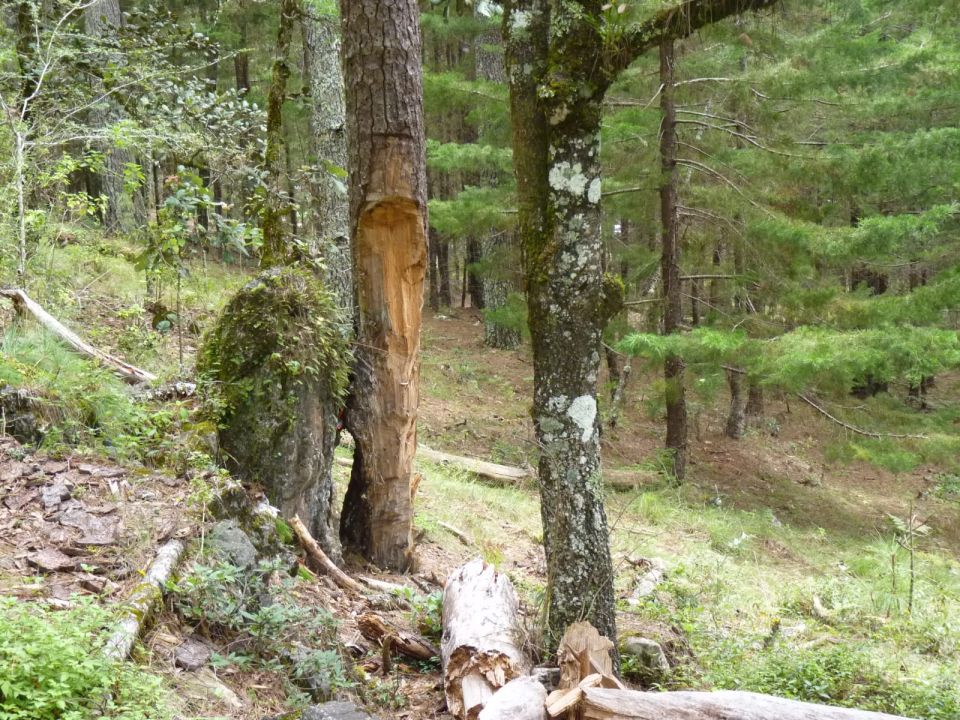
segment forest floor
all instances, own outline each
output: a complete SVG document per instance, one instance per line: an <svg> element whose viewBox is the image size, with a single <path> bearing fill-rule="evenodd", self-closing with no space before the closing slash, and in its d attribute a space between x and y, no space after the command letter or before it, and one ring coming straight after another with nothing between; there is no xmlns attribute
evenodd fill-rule
<svg viewBox="0 0 960 720"><path fill-rule="evenodd" d="M662 431L656 408L656 374L634 373L618 427L603 434L604 468L635 476L635 486L608 491L607 505L618 590L620 631L654 638L663 644L673 669L659 687L734 687L942 720L960 706L960 484L955 463L922 461L906 469L880 467L866 451L857 459L858 438L796 400L768 396L764 423L738 442L723 437L726 392L694 396L689 479L675 488L660 474ZM57 445L37 453L5 439L0 454L0 594L67 605L76 592L113 604L120 602L163 537L190 535L195 560L203 535L202 488L184 450L203 429L186 420L194 401L177 401L149 411L182 432L177 440L159 444L166 470L144 469L160 460L135 454L121 435L107 444L85 440L87 451ZM418 461L421 482L415 507L419 568L408 578L379 573L350 557L348 571L406 585L410 592L375 600L374 611L400 627L437 632L437 595L448 571L477 554L509 574L524 600L530 628L534 626L546 582L536 485L492 488L449 466ZM528 352L484 349L480 317L471 309L451 309L425 319L419 440L433 449L534 468L537 455L529 415L533 373ZM88 247L51 251L49 281L33 294L92 341L168 378L191 366L196 343L223 301L248 274L211 263L188 278L181 298L186 338L156 334L142 299L142 285L130 257L112 247L91 251ZM171 600L153 624L134 659L164 677L182 717L267 717L284 710L291 691L276 663L255 661L237 650L237 637L215 644L213 661L197 673L175 667L176 647L191 634L203 635L204 623ZM376 649L359 639L355 617L372 603L339 591L324 578L303 573L284 590L301 607L326 609L337 621L339 647L361 647L363 674L344 678L340 691L357 696L384 717L444 718L441 677L435 664L400 664L383 677ZM65 366L73 360L35 335L14 332L6 322L0 380L41 383L69 405L88 383L101 387L107 381L90 370L65 382L35 375L53 358ZM667 577L651 596L631 605L630 598L651 557L663 560ZM929 402L946 408L957 396L959 378L939 378ZM96 401L105 421L129 421L112 390ZM904 549L903 526L913 514L927 527L913 536L914 555ZM865 403L866 423L880 406ZM341 487L348 471L336 468Z"/></svg>

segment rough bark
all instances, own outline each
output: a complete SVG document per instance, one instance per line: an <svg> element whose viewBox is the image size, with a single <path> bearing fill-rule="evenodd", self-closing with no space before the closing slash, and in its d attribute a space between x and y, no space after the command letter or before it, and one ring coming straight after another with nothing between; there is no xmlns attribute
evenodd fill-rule
<svg viewBox="0 0 960 720"><path fill-rule="evenodd" d="M266 144L263 161L265 177L266 192L261 213L261 226L263 239L262 254L262 263L264 267L283 264L291 254L290 229L285 223L286 195L283 189L285 170L284 164L283 107L287 93L287 82L290 76L288 60L293 31L298 11L298 0L281 0L279 11L279 24L276 49L272 69L271 82L267 100L266 123Z"/></svg>
<svg viewBox="0 0 960 720"><path fill-rule="evenodd" d="M753 424L763 419L764 413L764 399L763 388L757 383L753 381L749 383L748 392L748 396L745 411L748 418Z"/></svg>
<svg viewBox="0 0 960 720"><path fill-rule="evenodd" d="M341 556L332 472L333 454L336 436L336 418L329 408L337 406L346 378L346 339L335 329L336 313L330 296L310 271L286 267L270 269L246 286L228 303L202 347L197 365L201 376L209 380L219 396L221 411L218 420L220 445L228 468L246 482L260 485L285 517L299 516L328 556L337 562Z"/></svg>
<svg viewBox="0 0 960 720"><path fill-rule="evenodd" d="M312 189L314 218L314 227L326 265L327 283L334 295L345 320L352 326L353 310L353 284L351 263L348 198L343 184L326 166L347 170L347 154L345 128L345 107L342 70L340 59L340 33L338 20L335 16L322 14L319 9L313 9L303 20L304 52L311 97L310 125L313 151L319 165L318 180Z"/></svg>
<svg viewBox="0 0 960 720"><path fill-rule="evenodd" d="M581 717L587 720L661 720L665 718L682 718L686 720L818 720L907 720L899 716L853 709L826 706L740 691L692 692L645 692L599 688L584 689L584 698L580 706Z"/></svg>
<svg viewBox="0 0 960 720"><path fill-rule="evenodd" d="M539 482L548 576L547 640L551 646L569 624L586 616L605 634L615 636L613 576L601 482L597 390L602 329L613 310L601 270L599 129L602 93L583 49L598 49L596 31L586 20L574 21L572 10L564 10L552 26L546 0L524 0L507 4L504 20L514 139L514 159L518 185L520 242L522 247L534 365L533 419L540 448ZM539 96L539 86L551 70L548 54L571 64L555 70L571 88L548 102ZM576 103L569 94L574 87L579 97ZM551 34L557 47L549 47Z"/></svg>
<svg viewBox="0 0 960 720"><path fill-rule="evenodd" d="M548 578L545 638L551 646L565 626L585 616L608 637L615 637L613 578L600 476L597 387L602 329L622 301L622 286L604 281L601 271L599 134L602 98L608 86L639 54L669 38L686 36L704 25L745 8L770 4L774 1L692 0L656 14L648 23L635 23L613 47L603 29L601 0L578 3L557 3L546 0L509 0L504 3L503 27L510 92L514 167L517 180L519 237L523 258L534 365L534 397L532 414L540 449L539 480Z"/></svg>
<svg viewBox="0 0 960 720"><path fill-rule="evenodd" d="M677 210L677 150L676 117L674 98L674 41L669 39L660 44L660 68L662 121L660 135L661 170L660 205L662 232L662 248L661 269L664 301L663 334L671 334L679 331L682 324L682 288L680 276L680 243ZM665 400L667 419L666 446L673 454L673 477L682 482L686 471L688 434L684 382L684 361L680 356L672 355L667 357L664 364Z"/></svg>
<svg viewBox="0 0 960 720"><path fill-rule="evenodd" d="M734 439L742 438L746 429L746 399L743 392L744 373L737 369L727 369L726 372L728 385L730 393L730 408L725 428L725 433L727 437Z"/></svg>
<svg viewBox="0 0 960 720"><path fill-rule="evenodd" d="M453 299L450 268L449 247L449 241L443 238L438 235L437 248L437 260L439 279L439 301L442 306L448 307L452 307L453 303Z"/></svg>
<svg viewBox="0 0 960 720"><path fill-rule="evenodd" d="M419 394L419 358L424 276L427 256L427 213L419 13L415 0L401 0L388 4L375 0L341 0L350 190L350 221L358 311L358 326L353 385L347 421L356 442L355 460L346 497L341 528L342 538L379 566L405 570L412 561L412 526L411 473L416 444L416 423Z"/></svg>
<svg viewBox="0 0 960 720"><path fill-rule="evenodd" d="M482 309L485 307L485 299L484 288L485 280L473 266L481 261L483 257L481 241L476 238L468 238L466 245L467 283L467 287L470 297L471 307Z"/></svg>
<svg viewBox="0 0 960 720"><path fill-rule="evenodd" d="M441 647L445 691L448 709L456 718L474 718L497 690L513 679L529 672L531 664L523 651L523 631L518 623L519 602L515 591L508 578L480 559L476 559L455 570L448 579L444 588L443 605L443 637Z"/></svg>
<svg viewBox="0 0 960 720"><path fill-rule="evenodd" d="M102 141L100 145L105 154L104 166L100 180L100 189L106 200L102 218L105 230L111 234L123 230L121 206L124 188L124 172L126 163L130 162L132 157L128 151L112 147L108 141ZM97 0L84 9L85 33L92 38L99 39L116 33L123 25L123 17L118 0ZM90 123L95 130L101 130L109 126L118 113L115 104L109 101L100 101L94 105L91 111ZM94 92L101 95L104 91L103 81L99 78L94 81Z"/></svg>

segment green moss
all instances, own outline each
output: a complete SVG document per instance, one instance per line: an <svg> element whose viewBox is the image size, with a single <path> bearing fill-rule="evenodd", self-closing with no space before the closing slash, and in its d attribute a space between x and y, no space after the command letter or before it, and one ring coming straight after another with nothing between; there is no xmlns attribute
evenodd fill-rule
<svg viewBox="0 0 960 720"><path fill-rule="evenodd" d="M228 304L204 342L199 355L198 368L214 412L221 426L228 424L235 414L256 406L271 414L282 406L288 407L287 422L303 385L314 384L324 387L331 398L342 399L346 392L350 354L346 339L337 329L337 313L330 295L319 279L306 269L292 266L268 270L239 291Z"/></svg>

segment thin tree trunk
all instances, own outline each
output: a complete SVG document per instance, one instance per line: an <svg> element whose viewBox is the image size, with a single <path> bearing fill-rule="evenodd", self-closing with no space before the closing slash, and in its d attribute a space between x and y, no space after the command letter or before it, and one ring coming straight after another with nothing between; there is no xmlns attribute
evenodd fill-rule
<svg viewBox="0 0 960 720"><path fill-rule="evenodd" d="M664 335L679 332L682 321L682 300L679 262L680 254L676 191L677 172L676 167L677 138L674 99L674 40L665 40L660 46L661 107L663 116L660 135L661 164L663 180L660 191L662 234L662 251L661 268L664 300L663 329ZM666 447L673 452L673 475L677 481L682 481L686 471L688 434L684 384L684 361L680 356L672 355L665 359L664 369L667 422Z"/></svg>
<svg viewBox="0 0 960 720"><path fill-rule="evenodd" d="M437 256L439 279L439 294L440 304L447 307L453 306L451 282L449 251L449 241L444 238L438 238Z"/></svg>
<svg viewBox="0 0 960 720"><path fill-rule="evenodd" d="M105 154L104 165L101 177L101 190L106 199L103 215L104 228L109 233L116 233L123 230L121 210L120 206L124 192L125 166L131 159L130 153L110 146L108 140L99 143ZM108 35L115 35L117 30L123 26L123 17L118 0L98 0L84 8L85 33L92 38L101 38ZM117 112L113 103L107 100L94 105L91 111L91 124L95 130L102 130L109 126ZM95 94L101 94L104 90L103 81L98 78L94 80Z"/></svg>
<svg viewBox="0 0 960 720"><path fill-rule="evenodd" d="M725 436L735 439L740 439L744 434L746 427L746 416L745 412L746 400L743 391L744 372L735 369L726 369L728 386L730 391L730 408L725 428Z"/></svg>
<svg viewBox="0 0 960 720"><path fill-rule="evenodd" d="M437 314L440 309L440 280L439 276L440 248L441 243L439 239L439 233L430 227L429 234L429 303L432 310Z"/></svg>
<svg viewBox="0 0 960 720"><path fill-rule="evenodd" d="M377 0L341 0L350 178L350 220L358 305L358 327L353 384L347 421L357 445L341 523L341 538L382 568L407 569L412 561L412 515L411 476L416 444L416 424L419 393L419 358L424 276L427 262L427 193L421 67L421 41L417 1L400 0L387 4Z"/></svg>
<svg viewBox="0 0 960 720"><path fill-rule="evenodd" d="M266 133L266 145L264 153L264 164L266 191L262 212L262 233L263 237L262 262L263 267L285 264L290 252L289 229L284 222L284 171L283 154L284 143L282 111L287 92L287 82L290 76L288 59L293 30L299 10L299 0L281 0L279 11L279 26L270 87L267 102Z"/></svg>
<svg viewBox="0 0 960 720"><path fill-rule="evenodd" d="M467 239L466 250L467 278L467 286L471 301L471 306L478 309L482 309L485 307L484 300L484 287L485 281L477 271L469 266L482 262L482 256L481 242L476 238L472 237Z"/></svg>

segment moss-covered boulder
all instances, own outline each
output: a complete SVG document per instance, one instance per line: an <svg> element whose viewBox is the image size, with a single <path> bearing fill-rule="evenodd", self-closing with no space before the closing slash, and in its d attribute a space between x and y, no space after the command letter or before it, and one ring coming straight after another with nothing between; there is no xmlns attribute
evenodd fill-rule
<svg viewBox="0 0 960 720"><path fill-rule="evenodd" d="M329 294L313 273L298 267L271 268L240 290L229 303L206 338L200 352L198 368L212 410L218 422L220 447L225 464L235 476L250 484L259 484L285 517L298 514L327 552L336 559L340 554L334 493L331 475L337 416L346 387L349 362L348 343L338 329L336 309Z"/></svg>

